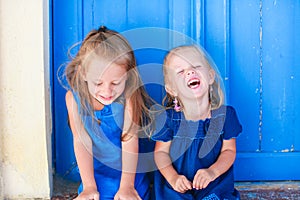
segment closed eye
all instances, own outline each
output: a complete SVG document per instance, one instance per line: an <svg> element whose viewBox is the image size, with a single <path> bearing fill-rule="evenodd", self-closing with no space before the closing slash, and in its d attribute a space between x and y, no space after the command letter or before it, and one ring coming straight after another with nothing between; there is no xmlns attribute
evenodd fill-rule
<svg viewBox="0 0 300 200"><path fill-rule="evenodd" d="M203 66L200 65L195 65L197 66L193 66L193 68L199 68Z"/></svg>
<svg viewBox="0 0 300 200"><path fill-rule="evenodd" d="M119 85L121 83L119 82L112 82L112 85Z"/></svg>
<svg viewBox="0 0 300 200"><path fill-rule="evenodd" d="M95 82L94 85L97 86L101 86L102 84L102 82Z"/></svg>
<svg viewBox="0 0 300 200"><path fill-rule="evenodd" d="M185 70L180 70L176 73L178 74L182 74L184 71Z"/></svg>
<svg viewBox="0 0 300 200"><path fill-rule="evenodd" d="M125 81L126 81L126 76L124 76L119 79L114 80L110 83L113 85L119 85Z"/></svg>

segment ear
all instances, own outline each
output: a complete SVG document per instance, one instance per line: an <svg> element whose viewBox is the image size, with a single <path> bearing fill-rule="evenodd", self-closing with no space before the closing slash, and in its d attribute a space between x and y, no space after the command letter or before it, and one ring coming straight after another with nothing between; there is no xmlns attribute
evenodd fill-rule
<svg viewBox="0 0 300 200"><path fill-rule="evenodd" d="M213 84L215 80L215 71L212 69L210 69L209 72L209 84Z"/></svg>
<svg viewBox="0 0 300 200"><path fill-rule="evenodd" d="M177 92L174 91L169 85L165 85L165 89L167 93L168 93L172 96L177 96Z"/></svg>

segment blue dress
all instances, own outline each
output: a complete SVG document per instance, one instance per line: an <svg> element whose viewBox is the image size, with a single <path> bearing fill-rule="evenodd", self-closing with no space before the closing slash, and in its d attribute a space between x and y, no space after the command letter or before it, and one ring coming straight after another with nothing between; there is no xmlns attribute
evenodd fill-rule
<svg viewBox="0 0 300 200"><path fill-rule="evenodd" d="M166 110L166 113L157 118L157 127L159 127L152 137L153 140L166 142L168 141L172 141L170 148L170 156L175 170L180 174L184 175L192 182L195 175L198 169L207 168L213 164L217 159L220 153L223 141L226 140L237 137L242 130L234 108L229 106L223 106L218 109L212 111L212 116L210 119L195 121L186 120L182 112L176 112L172 109ZM182 194L173 190L170 184L164 178L159 171L155 171L154 184L154 188L155 198L158 200L173 199L200 200L210 200L239 199L239 192L234 188L233 165L230 169L212 182L204 189L200 190L192 189Z"/></svg>
<svg viewBox="0 0 300 200"><path fill-rule="evenodd" d="M115 102L109 105L105 105L103 109L94 112L96 118L101 121L100 125L88 115L82 116L82 120L86 130L92 141L94 173L98 191L100 194L100 199L103 200L113 199L117 191L118 191L121 177L122 165L121 137L123 124L124 108L122 104ZM135 188L142 199L150 199L150 194L149 188L150 182L148 176L144 173L136 173L135 184ZM80 105L78 96L74 92L73 94L80 111ZM78 193L82 193L83 188L82 182L78 189Z"/></svg>

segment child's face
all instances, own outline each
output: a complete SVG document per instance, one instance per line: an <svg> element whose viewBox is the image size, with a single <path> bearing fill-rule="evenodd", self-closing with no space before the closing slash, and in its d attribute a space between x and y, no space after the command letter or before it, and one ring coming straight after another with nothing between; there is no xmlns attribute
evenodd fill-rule
<svg viewBox="0 0 300 200"><path fill-rule="evenodd" d="M114 64L116 63L105 64L98 60L94 60L89 64L85 79L87 81L88 87L90 93L96 100L105 105L111 104L114 101L124 92L125 87L127 78L126 67L122 65Z"/></svg>
<svg viewBox="0 0 300 200"><path fill-rule="evenodd" d="M168 92L174 96L178 96L183 102L185 98L192 99L203 97L208 97L209 84L210 85L214 82L214 71L208 66L204 59L199 55L192 51L187 51L186 56L182 57L183 56L172 55L169 59L167 66L167 71L169 78L169 84L166 88Z"/></svg>

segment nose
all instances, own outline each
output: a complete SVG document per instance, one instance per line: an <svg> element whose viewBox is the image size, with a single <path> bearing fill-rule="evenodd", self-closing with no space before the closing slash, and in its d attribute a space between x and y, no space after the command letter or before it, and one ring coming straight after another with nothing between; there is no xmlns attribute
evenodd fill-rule
<svg viewBox="0 0 300 200"><path fill-rule="evenodd" d="M189 76L196 74L195 73L195 71L191 69L187 72L188 77Z"/></svg>
<svg viewBox="0 0 300 200"><path fill-rule="evenodd" d="M101 92L103 96L110 96L112 93L112 87L108 84L107 84L103 85L103 87L101 88Z"/></svg>

